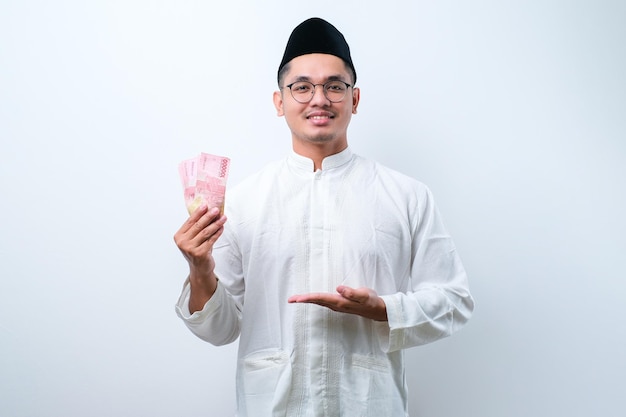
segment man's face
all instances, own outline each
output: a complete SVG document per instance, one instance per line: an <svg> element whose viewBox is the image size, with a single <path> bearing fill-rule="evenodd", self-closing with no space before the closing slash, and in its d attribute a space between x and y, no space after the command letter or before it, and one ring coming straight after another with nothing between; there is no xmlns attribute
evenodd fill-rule
<svg viewBox="0 0 626 417"><path fill-rule="evenodd" d="M308 81L314 84L323 84L330 80L340 80L352 85L351 73L346 66L343 60L333 55L323 54L307 54L295 58L289 62L289 68L282 81L282 90L274 93L274 102L279 116L284 116L291 131L293 140L321 144L329 143L340 148L347 146L347 130L352 114L356 113L359 100L359 89L349 88L345 97L341 102L333 103L326 98L322 86L318 85L315 89L315 94L309 103L299 103L292 96L290 90L285 86L297 81Z"/></svg>

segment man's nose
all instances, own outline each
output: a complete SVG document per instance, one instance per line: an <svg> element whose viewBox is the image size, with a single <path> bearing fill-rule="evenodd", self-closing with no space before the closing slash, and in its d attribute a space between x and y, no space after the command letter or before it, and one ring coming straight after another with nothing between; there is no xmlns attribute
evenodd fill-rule
<svg viewBox="0 0 626 417"><path fill-rule="evenodd" d="M316 84L315 86L314 84L313 96L311 100L311 103L319 105L327 105L331 102L329 101L325 94L324 87L322 84Z"/></svg>

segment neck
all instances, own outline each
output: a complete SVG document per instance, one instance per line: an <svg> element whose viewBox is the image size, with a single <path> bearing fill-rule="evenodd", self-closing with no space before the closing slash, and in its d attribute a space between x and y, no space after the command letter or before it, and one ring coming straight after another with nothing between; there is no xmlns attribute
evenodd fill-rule
<svg viewBox="0 0 626 417"><path fill-rule="evenodd" d="M347 141L335 142L325 142L321 143L305 142L294 139L293 142L293 150L298 154L312 160L314 164L314 172L322 168L322 161L327 157L339 153L347 148Z"/></svg>

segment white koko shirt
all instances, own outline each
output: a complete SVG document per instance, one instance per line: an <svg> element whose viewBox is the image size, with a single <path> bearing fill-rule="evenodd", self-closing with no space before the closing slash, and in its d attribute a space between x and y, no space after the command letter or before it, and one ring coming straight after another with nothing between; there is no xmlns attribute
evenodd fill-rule
<svg viewBox="0 0 626 417"><path fill-rule="evenodd" d="M188 310L189 286L187 281L176 307L178 314L195 335L215 345L228 344L240 337L237 368L237 412L239 417L299 416L396 417L408 415L407 392L402 349L435 341L452 334L464 325L471 316L473 304L465 271L426 186L411 178L354 154L348 149L324 159L322 169L313 173L313 161L294 153L247 179L229 191L226 197L227 224L213 251L219 283L216 292L202 310L190 315ZM310 304L288 304L289 295L313 292L334 292L339 284L373 289L384 299L389 322L379 322Z"/></svg>

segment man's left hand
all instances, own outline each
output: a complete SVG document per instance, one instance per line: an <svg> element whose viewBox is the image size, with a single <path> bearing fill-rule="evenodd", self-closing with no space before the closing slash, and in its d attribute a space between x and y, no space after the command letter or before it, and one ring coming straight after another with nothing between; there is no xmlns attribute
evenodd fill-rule
<svg viewBox="0 0 626 417"><path fill-rule="evenodd" d="M382 298L378 296L374 290L367 288L360 288L356 289L345 286L337 286L337 294L329 293L312 293L289 296L288 303L307 303L316 304L330 309L334 311L358 315L378 321L387 321L387 317L386 306Z"/></svg>

